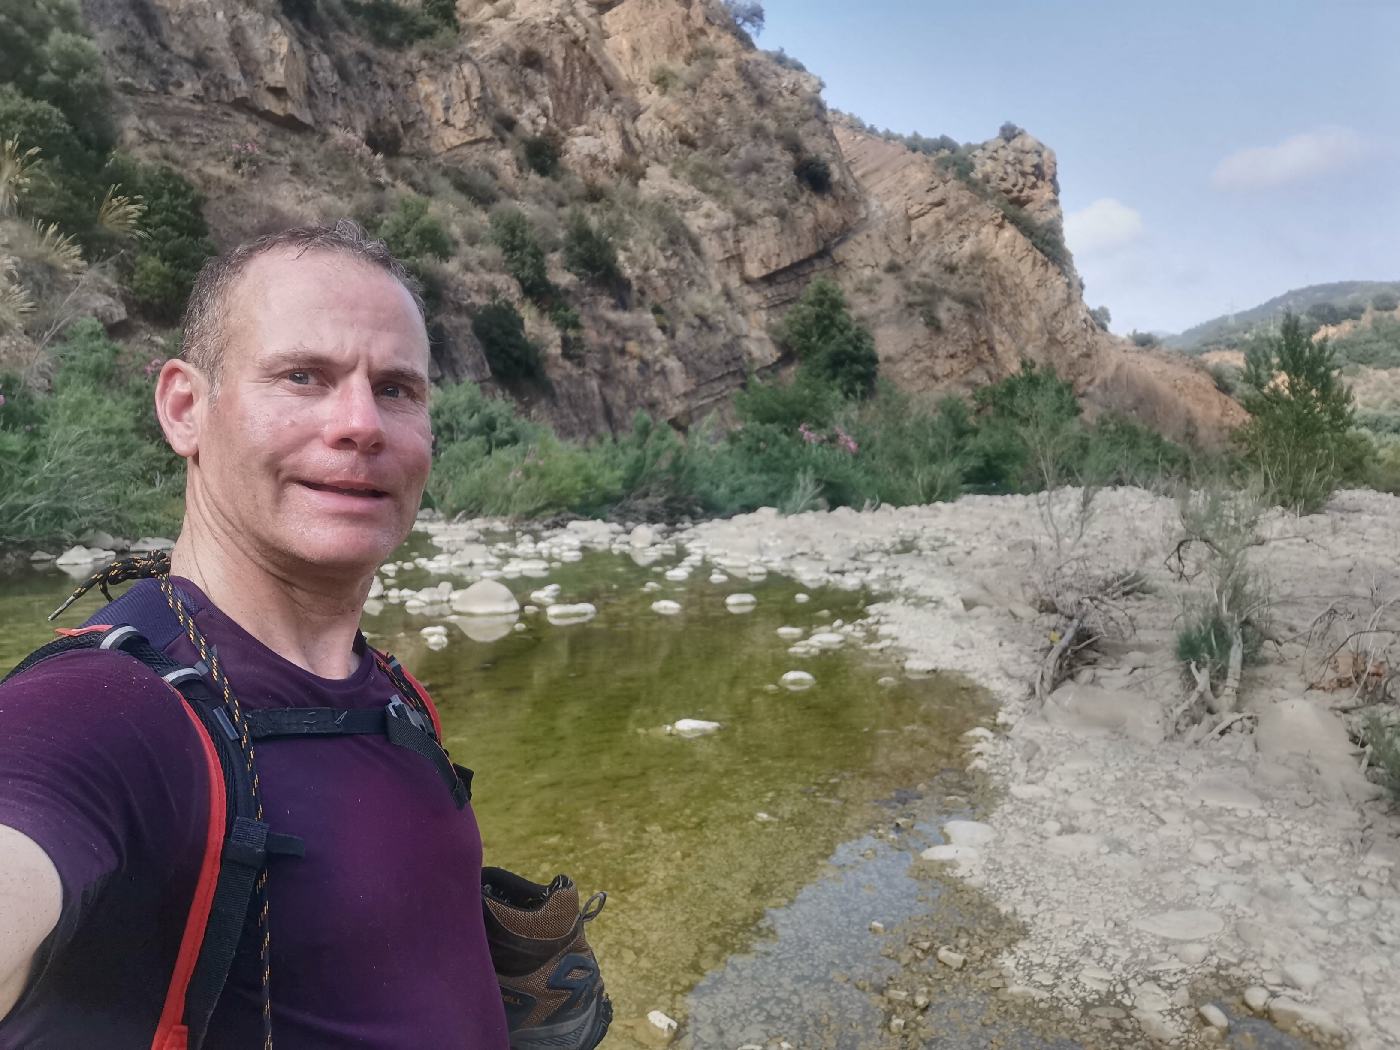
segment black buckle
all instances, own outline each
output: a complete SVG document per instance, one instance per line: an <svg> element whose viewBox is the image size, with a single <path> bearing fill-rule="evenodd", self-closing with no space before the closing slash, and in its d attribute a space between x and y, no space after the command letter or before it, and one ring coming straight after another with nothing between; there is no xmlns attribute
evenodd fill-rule
<svg viewBox="0 0 1400 1050"><path fill-rule="evenodd" d="M431 731L422 713L405 703L402 697L396 696L391 699L386 708L387 716L398 718L404 718L418 731L431 735Z"/></svg>

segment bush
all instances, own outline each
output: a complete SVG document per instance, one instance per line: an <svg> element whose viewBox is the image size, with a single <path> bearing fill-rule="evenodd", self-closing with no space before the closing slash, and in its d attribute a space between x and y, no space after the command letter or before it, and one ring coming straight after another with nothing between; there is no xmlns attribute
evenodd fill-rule
<svg viewBox="0 0 1400 1050"><path fill-rule="evenodd" d="M1249 349L1243 379L1242 402L1253 417L1236 434L1246 459L1260 474L1268 497L1286 507L1307 513L1319 509L1340 481L1360 468L1359 448L1349 433L1353 424L1352 396L1339 378L1334 356L1326 338L1314 342L1305 334L1297 316L1290 313L1283 320L1279 337Z"/></svg>
<svg viewBox="0 0 1400 1050"><path fill-rule="evenodd" d="M525 215L514 208L506 208L494 213L491 218L491 240L503 253L508 273L517 280L523 294L529 299L540 304L546 304L555 296L555 288L548 275L545 253L536 238Z"/></svg>
<svg viewBox="0 0 1400 1050"><path fill-rule="evenodd" d="M1400 308L1400 296L1393 292L1379 292L1371 299L1371 307L1375 310L1381 312L1393 312Z"/></svg>
<svg viewBox="0 0 1400 1050"><path fill-rule="evenodd" d="M546 135L528 137L522 140L521 149L524 162L528 169L543 177L552 177L558 173L560 161L560 146L553 137Z"/></svg>
<svg viewBox="0 0 1400 1050"><path fill-rule="evenodd" d="M393 0L345 0L345 10L356 19L373 42L390 47L402 47L433 36L447 28L456 29L455 4L450 0L425 0L421 6L414 6ZM444 19L450 14L450 22Z"/></svg>
<svg viewBox="0 0 1400 1050"><path fill-rule="evenodd" d="M1384 317L1374 317L1370 325L1337 337L1331 344L1338 361L1348 364L1362 365L1380 369L1400 368L1400 320Z"/></svg>
<svg viewBox="0 0 1400 1050"><path fill-rule="evenodd" d="M152 320L169 323L179 320L198 269L216 250L202 214L203 195L172 168L139 165L123 159L112 164L127 192L141 195L147 207L141 224L146 237L139 241L123 282L134 305Z"/></svg>
<svg viewBox="0 0 1400 1050"><path fill-rule="evenodd" d="M650 82L664 95L668 94L678 86L681 81L679 75L673 68L663 65L658 65L651 70Z"/></svg>
<svg viewBox="0 0 1400 1050"><path fill-rule="evenodd" d="M738 28L749 33L758 34L763 30L765 23L765 13L762 4L753 0L724 0L724 7Z"/></svg>
<svg viewBox="0 0 1400 1050"><path fill-rule="evenodd" d="M430 412L436 456L452 445L472 441L479 441L487 455L499 449L530 443L538 439L542 432L540 428L517 415L512 403L505 399L488 397L472 382L460 382L441 386L434 392Z"/></svg>
<svg viewBox="0 0 1400 1050"><path fill-rule="evenodd" d="M1003 123L998 130L999 137L1005 141L1009 142L1018 136L1024 133L1024 129L1013 123L1008 121Z"/></svg>
<svg viewBox="0 0 1400 1050"><path fill-rule="evenodd" d="M823 158L808 154L800 157L794 165L793 171L799 183L814 192L823 194L830 191L832 184L832 177L829 163Z"/></svg>
<svg viewBox="0 0 1400 1050"><path fill-rule="evenodd" d="M603 231L593 226L582 212L576 211L571 215L565 238L564 249L564 261L567 268L582 280L609 287L616 287L622 280L616 249L610 237Z"/></svg>
<svg viewBox="0 0 1400 1050"><path fill-rule="evenodd" d="M1111 314L1108 306L1100 306L1090 310L1090 314L1091 318L1099 329L1103 331L1108 331L1111 323Z"/></svg>
<svg viewBox="0 0 1400 1050"><path fill-rule="evenodd" d="M110 114L110 92L104 79L102 57L86 34L77 0L47 0L41 3L13 2L0 9L0 65L6 81L20 94L48 103L61 112L86 151L99 156L105 154L115 142L115 131Z"/></svg>
<svg viewBox="0 0 1400 1050"><path fill-rule="evenodd" d="M490 172L480 168L465 168L447 167L446 174L449 182L455 190L479 206L487 208L499 199L500 194L496 179Z"/></svg>
<svg viewBox="0 0 1400 1050"><path fill-rule="evenodd" d="M829 383L848 396L868 396L873 390L878 371L878 359L871 334L850 316L842 290L829 278L817 278L809 284L798 301L784 317L779 333L780 341L795 353L802 363L801 367L812 372L815 378Z"/></svg>
<svg viewBox="0 0 1400 1050"><path fill-rule="evenodd" d="M808 73L807 67L796 57L788 54L782 47L764 52L773 62L782 68L803 73Z"/></svg>
<svg viewBox="0 0 1400 1050"><path fill-rule="evenodd" d="M407 193L397 199L394 209L377 223L376 233L399 259L407 263L419 263L428 259L446 260L452 256L456 246L451 236L440 220L429 213L429 201L424 197Z"/></svg>
<svg viewBox="0 0 1400 1050"><path fill-rule="evenodd" d="M1392 713L1389 718L1379 713L1371 713L1362 724L1361 738L1363 742L1370 750L1370 763L1379 782L1386 787L1396 801L1400 801L1400 723Z"/></svg>
<svg viewBox="0 0 1400 1050"><path fill-rule="evenodd" d="M1135 329L1130 333L1129 337L1134 346L1141 348L1152 348L1160 345L1160 338L1151 332L1143 332Z"/></svg>
<svg viewBox="0 0 1400 1050"><path fill-rule="evenodd" d="M66 542L94 527L129 535L168 531L180 521L181 465L162 440L151 403L150 380L139 370L123 369L121 349L108 339L100 324L90 319L73 324L66 339L55 349L58 366L50 395L29 392L9 378L3 382L5 397L0 407L0 546Z"/></svg>
<svg viewBox="0 0 1400 1050"><path fill-rule="evenodd" d="M977 431L970 443L966 482L978 491L1032 491L1061 484L1073 478L1084 451L1084 432L1078 424L1080 408L1069 383L1060 379L1052 367L1040 368L1030 361L1023 361L1019 373L975 391L972 399L978 412Z"/></svg>
<svg viewBox="0 0 1400 1050"><path fill-rule="evenodd" d="M472 320L472 330L482 347L488 364L494 376L503 381L536 379L543 375L543 368L538 349L525 334L523 320L513 305L500 299L479 308Z"/></svg>

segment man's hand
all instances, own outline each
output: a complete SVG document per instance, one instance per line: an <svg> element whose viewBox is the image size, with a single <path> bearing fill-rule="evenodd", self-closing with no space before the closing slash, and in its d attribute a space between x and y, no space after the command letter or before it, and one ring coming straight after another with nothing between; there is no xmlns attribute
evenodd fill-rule
<svg viewBox="0 0 1400 1050"><path fill-rule="evenodd" d="M21 995L29 978L35 952L56 926L62 906L62 887L58 873L48 855L31 839L8 826L0 825L0 1020L7 1016Z"/></svg>

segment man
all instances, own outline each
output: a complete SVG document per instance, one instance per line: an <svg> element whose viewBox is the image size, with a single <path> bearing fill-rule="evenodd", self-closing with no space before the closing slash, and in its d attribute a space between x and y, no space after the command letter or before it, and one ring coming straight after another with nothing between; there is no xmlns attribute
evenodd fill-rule
<svg viewBox="0 0 1400 1050"><path fill-rule="evenodd" d="M417 692L367 647L357 625L375 570L411 528L430 466L428 343L420 304L401 265L353 224L292 230L246 245L205 266L191 295L181 356L164 364L155 390L156 411L168 442L187 463L186 512L166 581L137 583L159 602L164 593L188 630L163 647L170 659L205 672L237 726L275 724L287 709L338 709L373 720L389 698ZM212 825L209 744L179 698L148 668L120 651L90 649L54 655L0 685L0 1048L184 1046L171 975L191 977L196 888L208 886L207 855ZM491 952L510 913L502 890L484 920L480 837L465 791L434 741L413 751L392 745L381 735L243 738L261 816L273 833L301 838L305 855L271 857L203 1042L206 1048L290 1047L504 1050L509 1035ZM519 881L526 909L556 908L571 890L572 911L552 946L590 963L571 883L541 887ZM542 941L516 940L514 962L522 975ZM590 1029L601 1039L606 998L590 1003Z"/></svg>

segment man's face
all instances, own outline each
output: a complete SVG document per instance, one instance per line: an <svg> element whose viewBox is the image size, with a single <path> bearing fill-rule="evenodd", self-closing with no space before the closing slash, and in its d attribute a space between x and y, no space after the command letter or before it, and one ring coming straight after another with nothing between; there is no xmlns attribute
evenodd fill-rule
<svg viewBox="0 0 1400 1050"><path fill-rule="evenodd" d="M214 399L204 402L191 469L191 498L200 501L199 513L241 549L285 571L318 573L330 569L353 573L372 570L405 538L413 521L430 466L428 347L422 321L408 292L386 272L348 257L327 253L277 253L256 258L232 292L227 321L228 338Z"/></svg>

